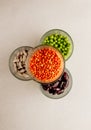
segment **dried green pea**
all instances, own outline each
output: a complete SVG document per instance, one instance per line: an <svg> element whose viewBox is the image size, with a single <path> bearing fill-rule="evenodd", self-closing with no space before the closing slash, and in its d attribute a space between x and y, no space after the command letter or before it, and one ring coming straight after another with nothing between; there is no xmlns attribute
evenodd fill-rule
<svg viewBox="0 0 91 130"><path fill-rule="evenodd" d="M56 49L58 46L58 44L55 44Z"/></svg>
<svg viewBox="0 0 91 130"><path fill-rule="evenodd" d="M53 39L54 35L55 34L53 34L49 35L50 38Z"/></svg>
<svg viewBox="0 0 91 130"><path fill-rule="evenodd" d="M57 43L60 44L59 40Z"/></svg>
<svg viewBox="0 0 91 130"><path fill-rule="evenodd" d="M55 37L52 39L56 40L58 38Z"/></svg>
<svg viewBox="0 0 91 130"><path fill-rule="evenodd" d="M60 51L61 51L62 54L65 58L68 53L70 48L70 45L69 40L67 36L64 36L60 34L55 33L57 34L53 34L46 37L46 41L44 41L44 44L50 45L56 48Z"/></svg>
<svg viewBox="0 0 91 130"><path fill-rule="evenodd" d="M52 46L55 44L51 43L49 44Z"/></svg>
<svg viewBox="0 0 91 130"><path fill-rule="evenodd" d="M59 43L61 40L60 38L57 39Z"/></svg>
<svg viewBox="0 0 91 130"><path fill-rule="evenodd" d="M66 52L68 49L67 47L64 48Z"/></svg>
<svg viewBox="0 0 91 130"><path fill-rule="evenodd" d="M53 42L53 39L50 39L50 42Z"/></svg>

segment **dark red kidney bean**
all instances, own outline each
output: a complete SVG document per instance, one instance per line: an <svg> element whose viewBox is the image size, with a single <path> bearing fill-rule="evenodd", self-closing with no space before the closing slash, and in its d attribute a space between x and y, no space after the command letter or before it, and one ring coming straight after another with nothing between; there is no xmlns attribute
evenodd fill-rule
<svg viewBox="0 0 91 130"><path fill-rule="evenodd" d="M51 87L56 88L57 88L59 83L60 82L57 82Z"/></svg>
<svg viewBox="0 0 91 130"><path fill-rule="evenodd" d="M53 90L51 89L49 89L49 93L53 93Z"/></svg>
<svg viewBox="0 0 91 130"><path fill-rule="evenodd" d="M49 88L45 85L42 85L43 89L46 90Z"/></svg>
<svg viewBox="0 0 91 130"><path fill-rule="evenodd" d="M64 76L63 76L65 80L68 80L69 78L68 74L65 72L64 71Z"/></svg>
<svg viewBox="0 0 91 130"><path fill-rule="evenodd" d="M62 77L59 78L57 82L52 83L48 84L42 84L42 86L44 90L50 92L48 93L55 95L53 94L58 94L58 95L64 92L65 89L68 85L69 81L69 77L67 73L65 71L63 75L62 76Z"/></svg>
<svg viewBox="0 0 91 130"><path fill-rule="evenodd" d="M69 83L69 81L67 79L66 86L65 84L64 89L68 87Z"/></svg>
<svg viewBox="0 0 91 130"><path fill-rule="evenodd" d="M63 90L64 90L65 87L67 83L66 82L62 82L60 85L60 89Z"/></svg>
<svg viewBox="0 0 91 130"><path fill-rule="evenodd" d="M58 95L63 93L64 91L65 90L61 90L57 91L57 93Z"/></svg>
<svg viewBox="0 0 91 130"><path fill-rule="evenodd" d="M56 83L50 83L49 86L52 86Z"/></svg>
<svg viewBox="0 0 91 130"><path fill-rule="evenodd" d="M54 94L52 95L56 94L56 90L53 90L52 94Z"/></svg>

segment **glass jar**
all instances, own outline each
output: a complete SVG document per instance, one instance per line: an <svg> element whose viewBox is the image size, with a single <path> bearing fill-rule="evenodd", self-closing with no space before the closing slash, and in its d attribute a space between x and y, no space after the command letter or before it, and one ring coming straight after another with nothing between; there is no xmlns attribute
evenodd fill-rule
<svg viewBox="0 0 91 130"><path fill-rule="evenodd" d="M46 45L42 45L38 46L32 49L34 50L32 52L30 49L26 64L27 71L31 78L36 81L40 83L50 83L56 81L62 74L63 73L65 64L64 59L62 55L58 50L53 47Z"/></svg>
<svg viewBox="0 0 91 130"><path fill-rule="evenodd" d="M28 75L26 67L26 63L29 52L33 50L33 48L28 46L24 46L20 47L14 50L10 56L9 61L9 68L12 74L17 78L21 80L22 80L26 81L31 79L30 75Z"/></svg>
<svg viewBox="0 0 91 130"><path fill-rule="evenodd" d="M58 49L62 54L65 60L68 60L72 54L73 50L73 43L72 39L68 33L62 30L58 29L54 29L50 30L43 35L40 40L40 44L53 46L54 47Z"/></svg>
<svg viewBox="0 0 91 130"><path fill-rule="evenodd" d="M48 97L54 99L58 99L63 97L67 95L71 89L72 87L72 77L69 71L67 70L69 69L65 69L63 74L56 82L49 84L41 84L40 88L43 94Z"/></svg>

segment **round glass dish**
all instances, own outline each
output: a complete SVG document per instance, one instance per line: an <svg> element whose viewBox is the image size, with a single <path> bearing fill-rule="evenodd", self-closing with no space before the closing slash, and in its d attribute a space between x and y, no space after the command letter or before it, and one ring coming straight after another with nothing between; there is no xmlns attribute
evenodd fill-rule
<svg viewBox="0 0 91 130"><path fill-rule="evenodd" d="M54 29L50 30L43 35L40 40L40 44L49 45L54 47L58 49L62 54L65 60L68 60L72 54L73 50L73 43L72 39L68 33L62 30L58 29Z"/></svg>
<svg viewBox="0 0 91 130"><path fill-rule="evenodd" d="M40 83L50 83L56 81L63 73L64 69L64 65L65 65L63 57L59 51L55 48L51 46L45 45L42 45L35 47L32 52L31 54L31 50L28 56L26 64L27 68L27 71L30 76L31 78L32 76L32 79Z"/></svg>
<svg viewBox="0 0 91 130"><path fill-rule="evenodd" d="M48 97L54 99L58 99L63 97L67 95L71 89L72 87L72 77L69 71L67 70L69 69L65 69L63 74L56 82L49 84L41 84L40 88L43 94Z"/></svg>
<svg viewBox="0 0 91 130"><path fill-rule="evenodd" d="M26 80L31 80L31 79L30 75L28 75L26 67L26 63L29 52L33 50L33 48L28 46L23 46L21 47L20 47L14 50L10 56L9 61L9 68L12 74L17 78L21 80L28 81Z"/></svg>

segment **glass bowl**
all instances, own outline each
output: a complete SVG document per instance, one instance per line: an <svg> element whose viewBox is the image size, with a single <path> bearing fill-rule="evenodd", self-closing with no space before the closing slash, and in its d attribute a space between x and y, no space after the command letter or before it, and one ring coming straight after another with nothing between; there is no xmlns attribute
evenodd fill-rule
<svg viewBox="0 0 91 130"><path fill-rule="evenodd" d="M53 46L54 47L58 49L62 54L65 60L68 60L72 54L73 50L73 43L72 39L68 33L62 30L58 29L54 29L50 30L43 35L40 40L40 44Z"/></svg>
<svg viewBox="0 0 91 130"><path fill-rule="evenodd" d="M34 49L31 47L27 46L23 46L21 47L20 47L14 50L10 56L9 61L9 68L12 74L17 78L21 80L22 80L26 81L31 79L30 75L28 75L26 67L26 63L29 51L32 51Z"/></svg>
<svg viewBox="0 0 91 130"><path fill-rule="evenodd" d="M56 82L49 84L41 84L40 88L43 94L48 97L54 99L58 99L63 97L67 95L71 89L72 87L72 77L69 71L67 70L69 69L65 69L63 74Z"/></svg>
<svg viewBox="0 0 91 130"><path fill-rule="evenodd" d="M27 60L26 65L27 71L31 78L36 81L40 83L50 83L56 81L62 74L64 70L64 65L65 65L63 57L59 51L55 48L51 46L45 45L41 45L36 47L34 47L32 53L30 50Z"/></svg>

